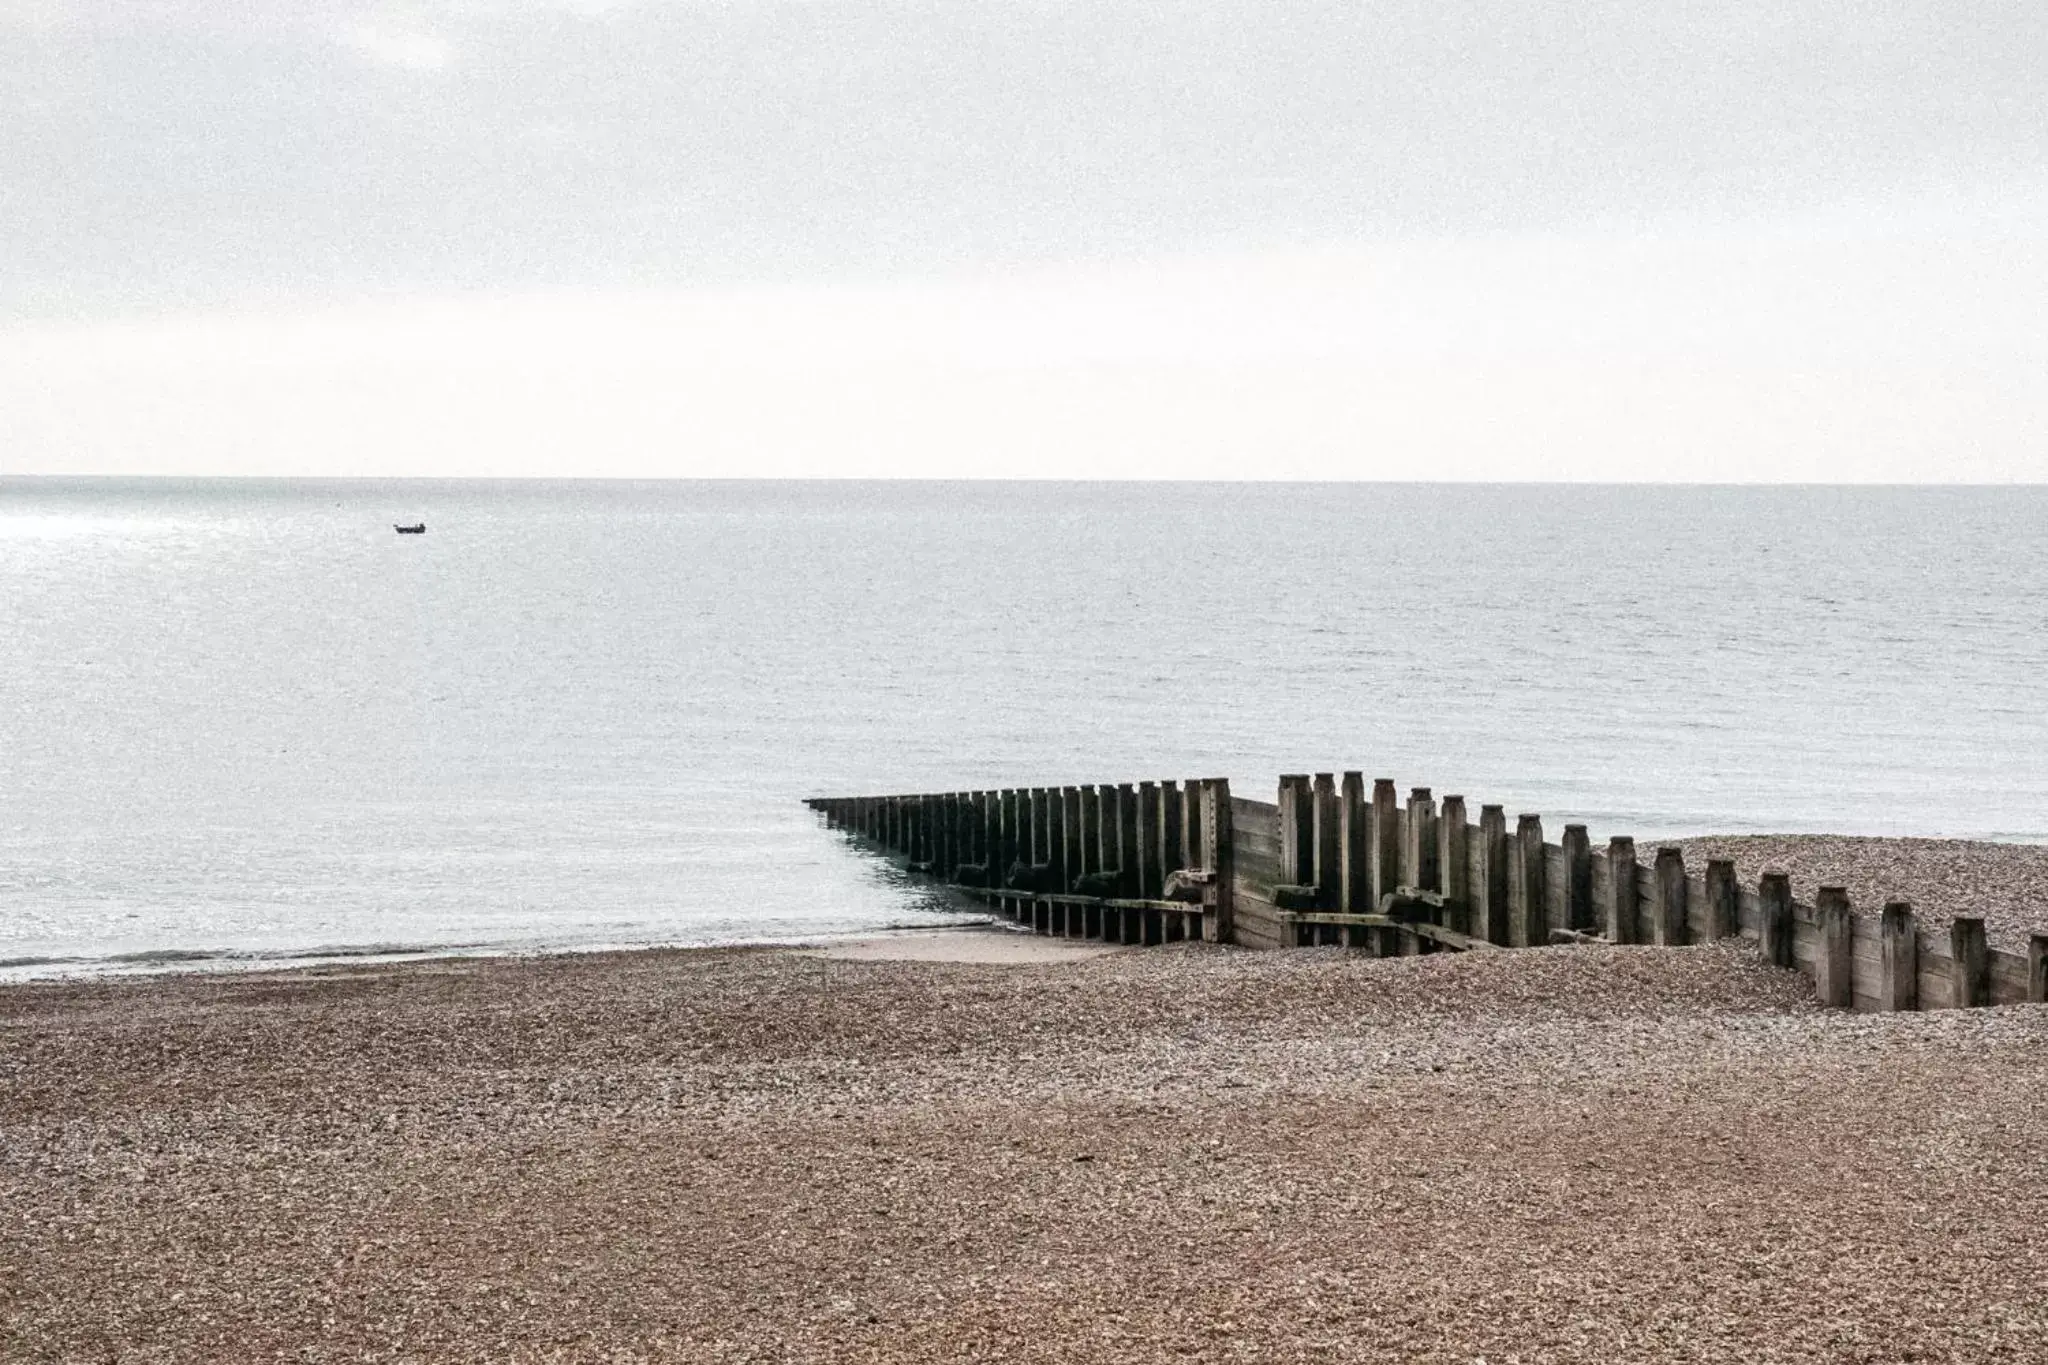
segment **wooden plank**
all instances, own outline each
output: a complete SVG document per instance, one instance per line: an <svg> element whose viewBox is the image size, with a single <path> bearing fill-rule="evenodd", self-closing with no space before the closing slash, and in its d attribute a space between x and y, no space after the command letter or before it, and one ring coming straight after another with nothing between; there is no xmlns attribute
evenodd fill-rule
<svg viewBox="0 0 2048 1365"><path fill-rule="evenodd" d="M1567 824L1559 850L1563 867L1561 877L1565 906L1561 927L1577 932L1591 930L1596 922L1592 884L1592 860L1587 826L1581 824Z"/></svg>
<svg viewBox="0 0 2048 1365"><path fill-rule="evenodd" d="M1837 886L1823 886L1818 890L1815 907L1819 946L1815 972L1816 990L1822 1004L1838 1008L1850 1006L1852 993L1852 963L1851 956L1852 912L1847 889Z"/></svg>
<svg viewBox="0 0 2048 1365"><path fill-rule="evenodd" d="M2048 933L2036 933L2031 935L2028 953L2028 1001L2034 1003L2048 1002Z"/></svg>
<svg viewBox="0 0 2048 1365"><path fill-rule="evenodd" d="M1545 931L1544 942L1548 942L1548 929L1570 927L1570 866L1564 846L1547 844L1544 848L1544 917Z"/></svg>
<svg viewBox="0 0 2048 1365"><path fill-rule="evenodd" d="M1294 911L1289 913L1298 924L1311 925L1387 928L1400 927L1409 922L1391 916L1375 913L1353 912Z"/></svg>
<svg viewBox="0 0 2048 1365"><path fill-rule="evenodd" d="M1639 907L1640 891L1637 856L1633 837L1617 836L1610 839L1606 863L1608 898L1604 905L1607 936L1616 944L1632 944L1640 941Z"/></svg>
<svg viewBox="0 0 2048 1365"><path fill-rule="evenodd" d="M1437 862L1443 893L1452 904L1450 919L1456 921L1450 926L1469 933L1469 878L1468 831L1465 803L1462 795L1451 794L1444 798L1437 820L1438 854Z"/></svg>
<svg viewBox="0 0 2048 1365"><path fill-rule="evenodd" d="M1608 927L1608 907L1611 897L1611 881L1609 873L1607 854L1604 850L1589 856L1589 888L1591 896L1591 919L1586 927L1587 931L1606 935Z"/></svg>
<svg viewBox="0 0 2048 1365"><path fill-rule="evenodd" d="M1482 854L1482 871L1474 886L1475 917L1473 927L1475 934L1501 946L1507 946L1514 940L1510 911L1510 852L1503 807L1496 804L1482 806L1479 842Z"/></svg>
<svg viewBox="0 0 2048 1365"><path fill-rule="evenodd" d="M1903 900L1886 903L1879 916L1880 957L1877 994L1879 1010L1906 1011L1919 1009L1919 933L1912 906Z"/></svg>
<svg viewBox="0 0 2048 1365"><path fill-rule="evenodd" d="M1318 888L1320 904L1333 908L1338 906L1342 895L1340 821L1341 811L1334 774L1320 773L1314 777L1312 818L1314 856L1313 881Z"/></svg>
<svg viewBox="0 0 2048 1365"><path fill-rule="evenodd" d="M1314 855L1312 803L1313 795L1309 777L1304 774L1284 774L1279 779L1277 798L1281 877L1287 884L1312 884L1314 876Z"/></svg>
<svg viewBox="0 0 2048 1365"><path fill-rule="evenodd" d="M1994 1005L2025 1003L2029 1001L2029 960L2027 955L1994 949L1989 952L1990 982L1990 1003Z"/></svg>
<svg viewBox="0 0 2048 1365"><path fill-rule="evenodd" d="M1165 872L1162 863L1160 795L1157 782L1141 781L1136 787L1136 876L1134 889L1137 899L1157 901L1163 888Z"/></svg>
<svg viewBox="0 0 2048 1365"><path fill-rule="evenodd" d="M1698 932L1702 941L1713 941L1738 934L1740 930L1739 893L1735 863L1729 859L1710 859L1707 863L1698 902Z"/></svg>
<svg viewBox="0 0 2048 1365"><path fill-rule="evenodd" d="M1158 784L1158 832L1162 876L1169 876L1176 871L1192 866L1186 856L1183 841L1183 819L1181 803L1181 788L1177 782L1167 781Z"/></svg>
<svg viewBox="0 0 2048 1365"><path fill-rule="evenodd" d="M1236 856L1233 826L1234 808L1227 778L1204 779L1202 786L1203 861L1206 867L1214 873L1214 884L1208 893L1203 924L1204 940L1222 943L1236 943L1235 910L1237 902Z"/></svg>
<svg viewBox="0 0 2048 1365"><path fill-rule="evenodd" d="M1788 874L1778 871L1767 871L1762 874L1757 892L1760 948L1765 962L1784 968L1794 967L1796 946L1791 894Z"/></svg>
<svg viewBox="0 0 2048 1365"><path fill-rule="evenodd" d="M1440 875L1437 863L1436 805L1429 787L1412 788L1405 813L1403 867L1403 885L1430 890L1438 889Z"/></svg>
<svg viewBox="0 0 2048 1365"><path fill-rule="evenodd" d="M1236 899L1233 942L1249 947L1262 948L1279 948L1288 945L1284 937L1288 922L1287 915L1263 899L1240 891Z"/></svg>
<svg viewBox="0 0 2048 1365"><path fill-rule="evenodd" d="M1952 999L1956 1007L1981 1007L1990 1003L1989 961L1984 922L1980 917L1958 916L1950 924Z"/></svg>
<svg viewBox="0 0 2048 1365"><path fill-rule="evenodd" d="M1681 850L1674 846L1659 846L1651 870L1654 909L1652 919L1656 944L1660 946L1677 946L1687 942L1689 889Z"/></svg>
<svg viewBox="0 0 2048 1365"><path fill-rule="evenodd" d="M1379 778L1373 783L1372 804L1372 863L1373 867L1372 894L1374 904L1401 884L1401 833L1397 794L1394 782L1391 778Z"/></svg>
<svg viewBox="0 0 2048 1365"><path fill-rule="evenodd" d="M1370 827L1362 772L1348 771L1343 774L1339 795L1339 891L1336 903L1340 910L1359 911L1372 904L1370 865Z"/></svg>
<svg viewBox="0 0 2048 1365"><path fill-rule="evenodd" d="M1549 926L1545 901L1546 870L1544 841L1540 814L1523 813L1518 818L1515 840L1515 918L1512 933L1513 947L1547 946Z"/></svg>
<svg viewBox="0 0 2048 1365"><path fill-rule="evenodd" d="M1475 950L1496 951L1496 946L1488 941L1464 934L1444 926L1434 924L1424 921L1403 925L1403 931L1419 938L1431 940L1460 951Z"/></svg>

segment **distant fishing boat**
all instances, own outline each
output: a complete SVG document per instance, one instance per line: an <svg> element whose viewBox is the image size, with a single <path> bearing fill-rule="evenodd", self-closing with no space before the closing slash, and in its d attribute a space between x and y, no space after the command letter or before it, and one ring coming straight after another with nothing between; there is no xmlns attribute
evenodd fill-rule
<svg viewBox="0 0 2048 1365"><path fill-rule="evenodd" d="M426 530L425 522L410 525L394 524L394 530L400 534L424 534Z"/></svg>

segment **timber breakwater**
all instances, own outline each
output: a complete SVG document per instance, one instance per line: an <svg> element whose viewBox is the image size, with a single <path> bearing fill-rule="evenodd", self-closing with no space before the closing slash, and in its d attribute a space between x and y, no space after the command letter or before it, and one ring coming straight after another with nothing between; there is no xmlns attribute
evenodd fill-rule
<svg viewBox="0 0 2048 1365"><path fill-rule="evenodd" d="M1272 803L1235 795L1222 778L811 799L806 804L862 845L1038 933L1142 945L1195 939L1254 948L1342 945L1380 956L1513 949L1579 942L1675 946L1738 937L1754 941L1765 961L1812 976L1822 1004L1870 1012L2048 1002L2048 932L2033 933L2023 954L1990 947L1982 918L1965 915L1924 925L1906 900L1859 908L1839 885L1798 900L1786 873L1767 869L1745 883L1731 860L1711 859L1695 871L1675 845L1642 850L1626 835L1594 848L1584 825L1568 824L1551 843L1540 816L1482 804L1474 821L1465 798L1416 787L1403 799L1394 781L1353 772L1284 775Z"/></svg>

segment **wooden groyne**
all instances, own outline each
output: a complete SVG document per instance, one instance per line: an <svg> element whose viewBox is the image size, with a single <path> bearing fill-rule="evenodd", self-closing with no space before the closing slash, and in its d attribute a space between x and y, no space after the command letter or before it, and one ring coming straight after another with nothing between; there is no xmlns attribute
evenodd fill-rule
<svg viewBox="0 0 2048 1365"><path fill-rule="evenodd" d="M1273 803L1233 796L1225 778L809 800L829 823L1012 920L1042 933L1138 944L1194 939L1259 948L1338 944L1380 955L1523 948L1570 942L1681 945L1738 936L1754 941L1767 960L1813 977L1823 1004L1872 1012L2048 1002L2048 933L2035 933L2025 955L1989 948L1982 918L1958 917L1942 933L1921 927L1907 902L1887 902L1876 915L1859 912L1843 888L1823 886L1810 904L1794 899L1787 875L1766 870L1754 884L1740 883L1733 862L1715 859L1695 872L1675 846L1641 852L1626 835L1593 848L1584 825L1567 825L1551 843L1539 814L1519 813L1511 829L1502 805L1482 805L1474 822L1465 798L1416 787L1403 799L1394 782L1354 772L1284 775Z"/></svg>

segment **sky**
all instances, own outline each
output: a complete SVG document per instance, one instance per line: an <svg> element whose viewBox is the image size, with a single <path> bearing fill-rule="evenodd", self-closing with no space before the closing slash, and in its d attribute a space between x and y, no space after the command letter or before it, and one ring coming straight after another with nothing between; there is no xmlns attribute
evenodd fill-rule
<svg viewBox="0 0 2048 1365"><path fill-rule="evenodd" d="M900 3L896 0L451 0L403 5L327 0L0 0L0 473L1988 481L2048 481L2048 6L1942 0L1673 3Z"/></svg>

